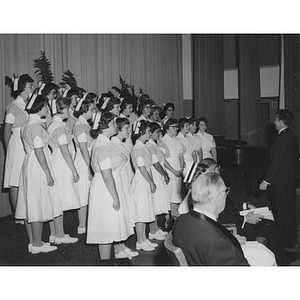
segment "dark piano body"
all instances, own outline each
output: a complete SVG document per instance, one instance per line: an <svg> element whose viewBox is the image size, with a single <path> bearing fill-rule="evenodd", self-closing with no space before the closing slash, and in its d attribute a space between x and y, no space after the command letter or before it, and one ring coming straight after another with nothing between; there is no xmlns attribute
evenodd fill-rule
<svg viewBox="0 0 300 300"><path fill-rule="evenodd" d="M218 164L223 168L227 170L231 170L233 174L234 179L237 183L237 173L243 171L246 188L246 192L248 196L252 196L252 173L260 170L264 170L268 167L269 163L269 152L267 147L256 146L250 145L245 141L231 140L220 137L215 137L217 148Z"/></svg>

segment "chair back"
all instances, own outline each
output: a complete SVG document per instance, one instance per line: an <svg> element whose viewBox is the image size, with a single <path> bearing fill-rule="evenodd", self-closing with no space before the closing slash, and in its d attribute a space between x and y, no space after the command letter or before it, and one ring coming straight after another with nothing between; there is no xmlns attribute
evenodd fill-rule
<svg viewBox="0 0 300 300"><path fill-rule="evenodd" d="M169 232L164 241L164 245L167 252L169 258L170 258L172 265L179 266L188 266L185 256L181 248L178 247L173 244L172 239L173 239L172 232Z"/></svg>

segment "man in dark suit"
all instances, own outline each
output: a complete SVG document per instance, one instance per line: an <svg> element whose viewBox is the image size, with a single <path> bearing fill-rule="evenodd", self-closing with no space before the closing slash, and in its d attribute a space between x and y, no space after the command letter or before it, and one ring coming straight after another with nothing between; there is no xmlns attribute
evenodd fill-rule
<svg viewBox="0 0 300 300"><path fill-rule="evenodd" d="M228 190L220 176L215 173L209 172L201 175L193 182L191 190L194 208L189 213L179 216L174 225L173 232L173 243L182 249L189 265L220 266L249 266L249 264L244 256L242 249L239 242L228 230L218 223L217 219L220 212L224 209Z"/></svg>
<svg viewBox="0 0 300 300"><path fill-rule="evenodd" d="M285 109L280 109L277 113L274 123L278 132L278 134L273 143L271 149L271 163L264 178L259 187L262 191L268 189L268 195L275 221L277 224L284 246L289 247L293 247L297 240L296 198L296 191L298 176L299 145L297 137L289 129L293 119L293 113Z"/></svg>

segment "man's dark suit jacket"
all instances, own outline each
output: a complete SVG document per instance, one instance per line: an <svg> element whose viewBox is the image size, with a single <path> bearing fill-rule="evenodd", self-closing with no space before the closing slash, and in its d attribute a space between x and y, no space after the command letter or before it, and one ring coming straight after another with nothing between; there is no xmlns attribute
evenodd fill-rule
<svg viewBox="0 0 300 300"><path fill-rule="evenodd" d="M282 189L294 189L297 187L298 175L298 165L299 147L297 138L292 131L288 128L286 128L277 136L272 145L271 150L271 163L269 168L265 176L264 180L270 183L273 188Z"/></svg>
<svg viewBox="0 0 300 300"><path fill-rule="evenodd" d="M189 213L179 216L174 225L173 232L173 243L182 249L189 265L198 266L233 266L237 265L244 266L249 266L249 264L244 256L240 245L236 238L225 228L221 225L203 214L191 210Z"/></svg>
<svg viewBox="0 0 300 300"><path fill-rule="evenodd" d="M271 150L271 164L264 178L265 182L266 181L272 184L267 190L269 200L275 220L278 226L283 243L287 246L292 247L297 240L297 227L296 204L296 189L298 182L298 163L299 149L298 140L295 135L291 132L289 128L286 128L277 136L272 145Z"/></svg>

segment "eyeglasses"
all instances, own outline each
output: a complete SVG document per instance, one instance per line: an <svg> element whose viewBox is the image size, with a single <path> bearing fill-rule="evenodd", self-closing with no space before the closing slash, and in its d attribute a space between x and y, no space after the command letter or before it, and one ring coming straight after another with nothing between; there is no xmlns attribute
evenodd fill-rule
<svg viewBox="0 0 300 300"><path fill-rule="evenodd" d="M229 188L231 187L227 187L226 189L221 191L221 192L219 193L224 192L228 195L229 194L231 189Z"/></svg>
<svg viewBox="0 0 300 300"><path fill-rule="evenodd" d="M223 192L225 192L227 196L230 192L230 187L226 187L226 189L222 190L218 193L218 195L222 193Z"/></svg>

